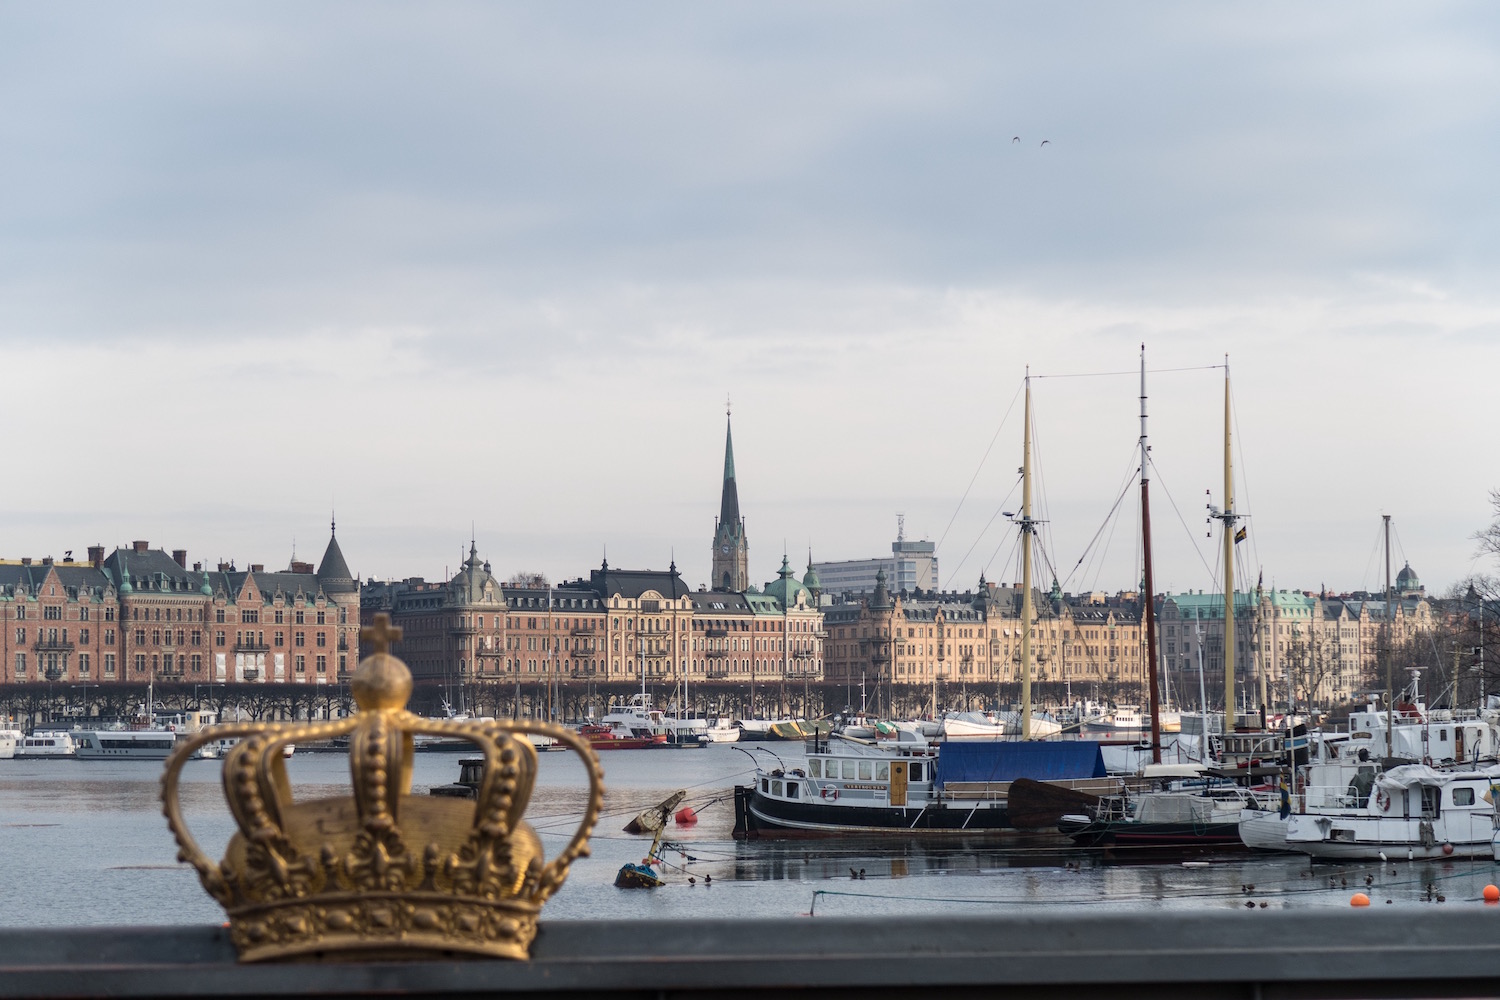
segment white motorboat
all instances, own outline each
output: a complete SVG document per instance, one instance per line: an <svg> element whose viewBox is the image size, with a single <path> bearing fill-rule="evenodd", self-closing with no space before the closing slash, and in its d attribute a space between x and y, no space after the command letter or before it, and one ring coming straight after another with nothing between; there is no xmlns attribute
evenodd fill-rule
<svg viewBox="0 0 1500 1000"><path fill-rule="evenodd" d="M741 734L741 730L725 717L719 717L712 720L705 731L710 743L731 743L739 741Z"/></svg>
<svg viewBox="0 0 1500 1000"><path fill-rule="evenodd" d="M1420 764L1397 766L1376 776L1367 793L1352 785L1341 794L1349 809L1292 814L1287 821L1286 842L1290 849L1321 858L1346 859L1476 857L1493 857L1495 808L1491 789L1500 778L1500 766L1480 770L1442 771Z"/></svg>
<svg viewBox="0 0 1500 1000"><path fill-rule="evenodd" d="M993 713L965 712L950 712L943 716L940 726L941 736L947 739L982 738L1001 738L1011 731L1006 724L995 717Z"/></svg>
<svg viewBox="0 0 1500 1000"><path fill-rule="evenodd" d="M73 757L75 750L73 739L67 730L37 730L18 742L14 754L15 759L52 759Z"/></svg>
<svg viewBox="0 0 1500 1000"><path fill-rule="evenodd" d="M13 729L0 729L0 761L14 758L16 748L20 741L25 738L21 731Z"/></svg>

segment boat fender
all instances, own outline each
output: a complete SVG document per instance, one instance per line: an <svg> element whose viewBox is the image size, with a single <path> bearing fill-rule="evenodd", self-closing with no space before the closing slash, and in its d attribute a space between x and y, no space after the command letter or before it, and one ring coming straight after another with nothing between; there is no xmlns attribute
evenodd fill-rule
<svg viewBox="0 0 1500 1000"><path fill-rule="evenodd" d="M1382 812L1389 811L1391 800L1390 796L1386 791L1382 790L1377 792L1376 799L1377 804Z"/></svg>
<svg viewBox="0 0 1500 1000"><path fill-rule="evenodd" d="M837 800L839 793L837 788L830 787L826 787L821 790L821 796L825 799L832 801Z"/></svg>

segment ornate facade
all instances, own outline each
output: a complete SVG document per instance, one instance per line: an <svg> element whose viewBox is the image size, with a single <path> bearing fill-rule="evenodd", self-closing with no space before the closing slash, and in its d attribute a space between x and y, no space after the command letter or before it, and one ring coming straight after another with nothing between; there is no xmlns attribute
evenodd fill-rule
<svg viewBox="0 0 1500 1000"><path fill-rule="evenodd" d="M881 572L872 595L838 601L825 609L827 680L847 683L929 685L938 680L978 685L1019 682L1021 675L1021 588L999 587L982 579L978 591L891 593ZM1138 594L1066 596L1055 589L1050 593L1034 592L1035 617L1032 634L1034 683L1059 682L1072 685L1142 685L1146 682Z"/></svg>
<svg viewBox="0 0 1500 1000"><path fill-rule="evenodd" d="M139 540L106 556L104 546L91 546L87 562L24 559L0 565L0 683L49 681L75 683L174 681L214 683L335 683L358 662L359 594L333 533L320 566L293 561L286 571L266 571L260 563L240 571L230 562L211 570L196 562L189 568L185 549L168 553Z"/></svg>

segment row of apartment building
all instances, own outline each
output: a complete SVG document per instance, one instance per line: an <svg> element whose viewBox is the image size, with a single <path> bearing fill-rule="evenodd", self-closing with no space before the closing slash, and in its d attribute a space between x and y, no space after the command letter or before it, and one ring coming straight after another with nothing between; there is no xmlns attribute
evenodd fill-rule
<svg viewBox="0 0 1500 1000"><path fill-rule="evenodd" d="M259 563L242 570L224 562L209 570L201 563L188 564L186 550L153 549L146 540L107 553L102 545L90 547L87 561L33 559L0 562L0 683L56 682L79 683L143 682L154 680L214 683L330 683L357 663L360 591L333 536L318 567L294 560L287 570L267 572Z"/></svg>

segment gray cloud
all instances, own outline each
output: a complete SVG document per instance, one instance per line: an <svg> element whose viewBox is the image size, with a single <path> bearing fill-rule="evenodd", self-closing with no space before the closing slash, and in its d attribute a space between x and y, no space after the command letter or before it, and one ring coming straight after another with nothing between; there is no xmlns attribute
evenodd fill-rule
<svg viewBox="0 0 1500 1000"><path fill-rule="evenodd" d="M1497 149L1496 15L1484 5L1079 6L392 4L95 5L0 8L0 355L22 423L13 461L44 468L53 444L134 417L131 447L104 454L88 474L110 490L107 516L74 479L39 478L1 505L19 551L79 548L73 533L134 535L136 522L194 535L183 543L274 561L266 549L320 530L326 506L337 501L363 571L437 573L422 548L479 520L499 562L576 573L608 542L624 561L694 565L712 520L723 394L737 397L746 507L765 577L781 542L847 557L884 546L897 508L933 537L943 529L1028 360L1041 372L1130 368L1143 338L1160 366L1207 364L1233 353L1260 556L1282 581L1358 585L1368 520L1396 509L1419 569L1434 580L1462 574L1495 470L1479 436L1500 308L1494 297ZM1049 386L1039 395L1060 561L1071 562L1095 528L1134 438L1129 379ZM1187 508L1214 482L1215 384L1212 373L1161 379L1158 460ZM954 524L955 567L1009 486L1006 456ZM1128 586L1133 557L1117 542L1102 582ZM1181 531L1166 565L1198 564ZM371 488L394 465L398 483Z"/></svg>

